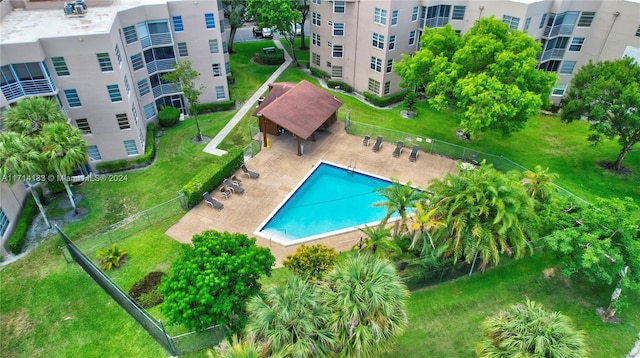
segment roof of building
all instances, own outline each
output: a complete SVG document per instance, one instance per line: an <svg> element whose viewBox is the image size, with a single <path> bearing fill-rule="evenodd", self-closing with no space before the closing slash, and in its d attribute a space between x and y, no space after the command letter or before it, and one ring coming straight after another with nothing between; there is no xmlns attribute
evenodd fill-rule
<svg viewBox="0 0 640 358"><path fill-rule="evenodd" d="M342 106L343 102L331 94L317 87L305 80L297 84L287 83L274 83L270 85L271 90L259 107L256 112L303 139L307 139L328 119Z"/></svg>

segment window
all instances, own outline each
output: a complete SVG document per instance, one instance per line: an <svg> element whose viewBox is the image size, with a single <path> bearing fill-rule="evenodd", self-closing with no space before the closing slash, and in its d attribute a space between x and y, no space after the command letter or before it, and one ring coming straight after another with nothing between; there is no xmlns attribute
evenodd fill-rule
<svg viewBox="0 0 640 358"><path fill-rule="evenodd" d="M4 236L4 234L5 234L10 222L9 221L4 211L0 208L0 237Z"/></svg>
<svg viewBox="0 0 640 358"><path fill-rule="evenodd" d="M145 118L148 120L152 118L156 115L154 103L150 103L144 106L144 108Z"/></svg>
<svg viewBox="0 0 640 358"><path fill-rule="evenodd" d="M126 113L121 113L123 114L116 114L115 116L120 130L130 129L131 128L130 123L128 117Z"/></svg>
<svg viewBox="0 0 640 358"><path fill-rule="evenodd" d="M119 47L116 43L114 50L114 54L115 53L118 64L119 65L121 65L122 61L121 53L120 52Z"/></svg>
<svg viewBox="0 0 640 358"><path fill-rule="evenodd" d="M319 13L313 12L312 15L312 24L316 26L321 26L321 17Z"/></svg>
<svg viewBox="0 0 640 358"><path fill-rule="evenodd" d="M382 9L378 8L374 8L374 23L380 24L382 25L386 25L387 14L387 10Z"/></svg>
<svg viewBox="0 0 640 358"><path fill-rule="evenodd" d="M411 21L413 22L417 21L418 17L419 8L418 6L414 6L412 10L412 14Z"/></svg>
<svg viewBox="0 0 640 358"><path fill-rule="evenodd" d="M504 15L502 21L508 25L509 25L510 29L515 30L517 30L519 25L520 18L507 15Z"/></svg>
<svg viewBox="0 0 640 358"><path fill-rule="evenodd" d="M130 92L130 87L127 76L126 75L123 77L123 81L127 94L131 93Z"/></svg>
<svg viewBox="0 0 640 358"><path fill-rule="evenodd" d="M541 19L541 21L539 25L539 29L543 28L544 27L547 15L548 14L544 13Z"/></svg>
<svg viewBox="0 0 640 358"><path fill-rule="evenodd" d="M135 28L135 26L132 26L134 25L123 28L123 33L125 38L125 42L128 44L135 42L138 40L137 35Z"/></svg>
<svg viewBox="0 0 640 358"><path fill-rule="evenodd" d="M389 50L394 50L395 48L395 41L396 37L395 35L391 35L389 38L389 42L388 47Z"/></svg>
<svg viewBox="0 0 640 358"><path fill-rule="evenodd" d="M131 55L131 61L134 71L141 69L144 67L142 56L139 52L138 54Z"/></svg>
<svg viewBox="0 0 640 358"><path fill-rule="evenodd" d="M312 3L317 5L321 5L321 0L312 0Z"/></svg>
<svg viewBox="0 0 640 358"><path fill-rule="evenodd" d="M172 17L174 29L175 32L180 32L184 31L183 23L182 18L181 16L174 16Z"/></svg>
<svg viewBox="0 0 640 358"><path fill-rule="evenodd" d="M410 32L409 41L409 45L413 45L415 44L416 36L416 31L414 30Z"/></svg>
<svg viewBox="0 0 640 358"><path fill-rule="evenodd" d="M220 32L223 33L225 32L224 21L221 19L219 22L220 28Z"/></svg>
<svg viewBox="0 0 640 358"><path fill-rule="evenodd" d="M336 13L345 13L345 1L334 1L333 8L333 12Z"/></svg>
<svg viewBox="0 0 640 358"><path fill-rule="evenodd" d="M97 58L101 71L104 72L113 71L113 67L108 53L99 53L97 54Z"/></svg>
<svg viewBox="0 0 640 358"><path fill-rule="evenodd" d="M320 55L316 53L312 53L311 56L313 65L320 66Z"/></svg>
<svg viewBox="0 0 640 358"><path fill-rule="evenodd" d="M122 101L122 97L119 88L117 84L112 84L114 85L108 85L106 86L108 91L111 102L118 102Z"/></svg>
<svg viewBox="0 0 640 358"><path fill-rule="evenodd" d="M384 49L384 35L381 35L377 33L373 33L372 40L372 46L377 48L380 49Z"/></svg>
<svg viewBox="0 0 640 358"><path fill-rule="evenodd" d="M328 61L326 63L326 67L331 68L332 67L332 63Z"/></svg>
<svg viewBox="0 0 640 358"><path fill-rule="evenodd" d="M188 55L188 51L186 42L179 42L178 44L177 42L178 55L181 57L187 57Z"/></svg>
<svg viewBox="0 0 640 358"><path fill-rule="evenodd" d="M219 53L218 39L210 39L209 42L209 50L211 54L214 54Z"/></svg>
<svg viewBox="0 0 640 358"><path fill-rule="evenodd" d="M134 121L136 124L137 126L138 122L138 116L137 111L134 103L131 108Z"/></svg>
<svg viewBox="0 0 640 358"><path fill-rule="evenodd" d="M581 49L584 43L585 38L583 37L574 37L569 47L569 51L581 51Z"/></svg>
<svg viewBox="0 0 640 358"><path fill-rule="evenodd" d="M578 27L590 27L595 16L595 12L582 12L577 24Z"/></svg>
<svg viewBox="0 0 640 358"><path fill-rule="evenodd" d="M126 151L129 156L138 154L138 150L136 145L135 140L126 140L123 142Z"/></svg>
<svg viewBox="0 0 640 358"><path fill-rule="evenodd" d="M557 60L550 60L552 61L548 61L541 63L538 67L538 68L547 72L557 72L560 65L561 61Z"/></svg>
<svg viewBox="0 0 640 358"><path fill-rule="evenodd" d="M335 66L331 67L331 77L334 78L342 78L343 74L343 67L341 66Z"/></svg>
<svg viewBox="0 0 640 358"><path fill-rule="evenodd" d="M553 88L552 93L552 95L557 95L561 96L564 95L565 91L566 91L567 85L565 82L564 84L560 83L562 84L558 84Z"/></svg>
<svg viewBox="0 0 640 358"><path fill-rule="evenodd" d="M373 56L371 56L370 67L373 70L377 72L381 72L382 70L382 60Z"/></svg>
<svg viewBox="0 0 640 358"><path fill-rule="evenodd" d="M371 78L369 78L368 85L368 90L376 95L379 95L380 87L380 82L375 80Z"/></svg>
<svg viewBox="0 0 640 358"><path fill-rule="evenodd" d="M225 70L226 74L231 74L231 70L229 61L226 61L225 64Z"/></svg>
<svg viewBox="0 0 640 358"><path fill-rule="evenodd" d="M150 87L148 82L146 78L143 79L137 82L137 86L141 97L149 93L150 91Z"/></svg>
<svg viewBox="0 0 640 358"><path fill-rule="evenodd" d="M636 31L635 35L636 37L640 37L640 25L639 25L637 30Z"/></svg>
<svg viewBox="0 0 640 358"><path fill-rule="evenodd" d="M64 58L65 57L52 57L51 60L53 66L55 71L58 76L66 76L70 75L66 62Z"/></svg>
<svg viewBox="0 0 640 358"><path fill-rule="evenodd" d="M312 44L317 46L321 46L321 42L320 35L315 33L312 33Z"/></svg>
<svg viewBox="0 0 640 358"><path fill-rule="evenodd" d="M81 106L81 102L78 95L77 91L74 89L70 89L68 90L64 90L65 95L67 99L69 107L79 107Z"/></svg>
<svg viewBox="0 0 640 358"><path fill-rule="evenodd" d="M92 145L88 146L88 153L90 161L97 161L102 159L99 151L96 145Z"/></svg>
<svg viewBox="0 0 640 358"><path fill-rule="evenodd" d="M384 90L383 95L388 95L390 92L390 81L386 82L385 82L384 86Z"/></svg>
<svg viewBox="0 0 640 358"><path fill-rule="evenodd" d="M224 100L225 98L225 93L224 86L216 86L216 98L219 100Z"/></svg>
<svg viewBox="0 0 640 358"><path fill-rule="evenodd" d="M450 15L451 9L451 5L437 5L428 7L426 13L423 25L430 28L444 27L448 23Z"/></svg>
<svg viewBox="0 0 640 358"><path fill-rule="evenodd" d="M390 24L392 26L396 26L398 22L398 10L393 10L392 12Z"/></svg>
<svg viewBox="0 0 640 358"><path fill-rule="evenodd" d="M391 73L393 70L393 59L389 59L387 60L386 69L386 73Z"/></svg>
<svg viewBox="0 0 640 358"><path fill-rule="evenodd" d="M332 48L332 57L337 58L342 58L343 56L343 45L333 45Z"/></svg>
<svg viewBox="0 0 640 358"><path fill-rule="evenodd" d="M214 14L212 13L206 13L204 14L205 18L205 24L207 29L211 29L215 28L215 21Z"/></svg>
<svg viewBox="0 0 640 358"><path fill-rule="evenodd" d="M223 41L222 45L223 49L223 53L228 53L228 48L227 41Z"/></svg>
<svg viewBox="0 0 640 358"><path fill-rule="evenodd" d="M465 13L466 9L466 6L453 6L452 20L463 20L464 18Z"/></svg>
<svg viewBox="0 0 640 358"><path fill-rule="evenodd" d="M564 61L560 69L560 74L572 74L576 64L576 61Z"/></svg>
<svg viewBox="0 0 640 358"><path fill-rule="evenodd" d="M333 26L333 36L340 36L338 37L344 36L344 23L334 23Z"/></svg>
<svg viewBox="0 0 640 358"><path fill-rule="evenodd" d="M332 48L333 46L332 42L327 42L327 46Z"/></svg>
<svg viewBox="0 0 640 358"><path fill-rule="evenodd" d="M527 31L529 28L531 20L531 17L527 18L526 17L525 23L523 29L523 31Z"/></svg>
<svg viewBox="0 0 640 358"><path fill-rule="evenodd" d="M222 73L221 64L217 63L213 63L212 66L213 77L221 77L222 75Z"/></svg>
<svg viewBox="0 0 640 358"><path fill-rule="evenodd" d="M77 119L75 120L76 124L76 127L84 134L91 134L92 132L89 124L87 119L85 118L81 118L83 119Z"/></svg>

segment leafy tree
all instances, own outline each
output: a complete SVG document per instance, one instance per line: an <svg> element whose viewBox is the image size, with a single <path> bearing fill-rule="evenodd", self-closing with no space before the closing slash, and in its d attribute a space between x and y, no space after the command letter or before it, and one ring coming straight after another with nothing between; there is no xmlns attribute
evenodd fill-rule
<svg viewBox="0 0 640 358"><path fill-rule="evenodd" d="M409 294L405 284L398 275L394 265L390 262L372 255L357 255L351 254L338 263L325 277L324 284L320 286L328 314L328 327L334 332L336 340L334 351L340 357L378 357L390 348L396 337L403 333L407 326L406 303Z"/></svg>
<svg viewBox="0 0 640 358"><path fill-rule="evenodd" d="M188 103L188 111L194 115L194 117L197 129L197 138L199 142L203 141L202 133L198 121L197 106L199 102L199 97L205 88L205 85L196 85L195 81L199 78L200 73L192 69L190 59L180 59L173 67L173 71L163 74L162 79L169 82L178 83L183 94Z"/></svg>
<svg viewBox="0 0 640 358"><path fill-rule="evenodd" d="M321 244L307 246L303 244L297 248L294 254L287 256L283 263L283 265L293 273L301 277L307 277L313 281L319 280L326 271L332 268L337 261L338 255L334 249Z"/></svg>
<svg viewBox="0 0 640 358"><path fill-rule="evenodd" d="M406 110L411 112L415 112L416 110L418 96L416 92L412 91L409 91L405 96L403 101L403 105Z"/></svg>
<svg viewBox="0 0 640 358"><path fill-rule="evenodd" d="M625 289L640 292L640 209L630 197L623 200L617 199L598 199L595 205L571 212L572 221L564 222L565 227L559 229L545 239L546 244L560 256L564 275L569 276L577 272L584 274L591 282L599 281L609 285L615 285L609 306L603 314L603 319L608 320L613 319L620 305L621 294Z"/></svg>
<svg viewBox="0 0 640 358"><path fill-rule="evenodd" d="M228 20L230 27L230 32L227 44L228 52L234 54L233 47L235 36L237 29L242 27L247 20L247 15L246 0L221 0L224 16Z"/></svg>
<svg viewBox="0 0 640 358"><path fill-rule="evenodd" d="M165 295L165 303L161 308L163 312L173 324L183 324L189 329L204 329L212 325L225 324L234 332L239 332L244 325L246 318L246 300L260 291L259 279L261 275L270 276L275 259L267 248L257 247L254 239L242 234L209 230L194 236L192 240L194 246L184 246L181 256L171 264L172 274L161 283L160 291Z"/></svg>
<svg viewBox="0 0 640 358"><path fill-rule="evenodd" d="M601 142L603 136L612 139L617 138L622 148L612 167L619 171L622 166L622 162L628 153L639 148L632 149L640 140L640 85L640 65L628 56L619 60L599 62L595 64L591 61L586 65L581 67L572 80L567 94L562 101L563 108L561 116L563 121L568 122L584 118L590 123L590 130L595 132L587 138L595 145Z"/></svg>
<svg viewBox="0 0 640 358"><path fill-rule="evenodd" d="M306 21L308 17L309 11L309 2L306 0L297 0L297 10L300 11L301 15L301 19L300 24L301 27L300 32L301 44L300 49L303 50L307 50L307 49L305 41L305 33L304 29Z"/></svg>
<svg viewBox="0 0 640 358"><path fill-rule="evenodd" d="M399 253L401 251L395 241L390 239L391 234L390 229L388 229L381 224L374 227L364 226L366 227L358 229L368 237L357 244L359 250L371 253L372 255L385 256L395 253Z"/></svg>
<svg viewBox="0 0 640 358"><path fill-rule="evenodd" d="M284 287L272 286L267 288L262 296L254 296L248 303L249 320L245 329L249 336L259 342L263 342L268 349L267 356L288 357L311 357L316 356L323 357L328 356L329 351L334 344L333 334L328 328L328 320L326 311L322 303L317 286L295 275L289 275Z"/></svg>
<svg viewBox="0 0 640 358"><path fill-rule="evenodd" d="M58 177L63 183L72 206L76 214L78 213L74 197L67 179L73 169L78 167L85 163L87 158L87 142L82 136L80 130L76 128L72 128L65 122L48 123L44 126L41 137L41 153L48 169L52 169L57 173Z"/></svg>
<svg viewBox="0 0 640 358"><path fill-rule="evenodd" d="M57 122L66 122L65 116L61 111L59 105L52 99L45 97L28 97L18 101L16 105L9 108L4 115L5 129L27 136L32 136L36 135L43 129L45 124Z"/></svg>
<svg viewBox="0 0 640 358"><path fill-rule="evenodd" d="M385 226L390 217L396 212L398 213L401 219L399 225L396 225L394 231L394 235L398 234L399 228L405 228L406 222L408 215L408 210L414 207L415 203L425 196L421 191L412 188L410 182L403 185L396 180L393 180L391 185L387 187L377 189L376 192L386 200L373 203L374 206L387 208L387 213L381 222L381 226Z"/></svg>
<svg viewBox="0 0 640 358"><path fill-rule="evenodd" d="M489 263L499 264L501 252L513 255L517 258L523 257L527 250L532 251L529 240L536 236L535 225L536 218L533 202L519 182L515 172L504 174L494 169L491 164L487 164L483 161L479 168L458 164L458 175L447 174L442 180L437 179L429 186L429 191L435 193L430 200L437 206L437 214L447 226L448 230L440 232L438 244L447 246L455 262L461 258L465 259L467 263L475 262L476 254L482 259L481 270L484 270Z"/></svg>
<svg viewBox="0 0 640 358"><path fill-rule="evenodd" d="M302 14L298 8L297 0L247 0L247 7L250 13L256 16L259 27L273 27L287 40L295 65L299 66L295 51L294 44L296 36L295 25L302 22Z"/></svg>
<svg viewBox="0 0 640 358"><path fill-rule="evenodd" d="M525 303L515 304L506 311L500 312L493 316L487 318L481 325L485 338L477 344L476 351L479 357L486 358L513 357L581 358L587 356L587 351L584 333L575 329L569 318L558 312L549 312L541 305L528 299Z"/></svg>
<svg viewBox="0 0 640 358"><path fill-rule="evenodd" d="M0 178L12 185L16 182L25 180L34 175L41 175L40 168L41 158L33 143L33 139L29 137L24 137L19 133L7 131L0 132ZM38 195L34 189L32 183L28 183L28 190L32 195L39 209L48 228L52 227L46 215L46 212L42 204Z"/></svg>
<svg viewBox="0 0 640 358"><path fill-rule="evenodd" d="M541 50L540 44L524 32L509 29L508 25L491 17L478 20L470 30L460 38L450 25L435 29L426 29L421 39L421 49L413 56L404 55L402 60L393 67L403 80L403 85L410 88L419 87L424 89L430 104L439 109L454 106L461 110L460 124L465 134L472 135L487 128L497 130L507 135L522 129L528 119L547 103L551 88L557 79L555 74L538 70L536 56Z"/></svg>

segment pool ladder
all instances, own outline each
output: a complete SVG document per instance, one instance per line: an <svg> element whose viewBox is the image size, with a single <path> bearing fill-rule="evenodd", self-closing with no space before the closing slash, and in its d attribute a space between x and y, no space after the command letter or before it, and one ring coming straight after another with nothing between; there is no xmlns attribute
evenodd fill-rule
<svg viewBox="0 0 640 358"><path fill-rule="evenodd" d="M349 160L348 169L348 174L353 175L354 172L356 168L357 162L355 159L351 159Z"/></svg>

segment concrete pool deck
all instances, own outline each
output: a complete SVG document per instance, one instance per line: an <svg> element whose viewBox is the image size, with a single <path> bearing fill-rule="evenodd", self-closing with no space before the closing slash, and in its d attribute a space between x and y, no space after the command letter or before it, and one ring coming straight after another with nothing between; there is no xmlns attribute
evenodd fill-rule
<svg viewBox="0 0 640 358"><path fill-rule="evenodd" d="M239 170L235 175L242 180L241 186L245 189L244 194L233 194L226 200L219 191L211 192L212 196L224 204L224 208L220 211L212 208L204 201L197 205L184 215L179 221L166 231L167 235L182 243L190 243L193 235L208 230L238 232L254 238L253 233L258 227L287 196L299 182L321 159L338 165L345 166L355 163L356 169L384 177L411 183L419 187L425 188L433 178L441 178L447 173L453 173L456 169L456 161L450 159L421 152L415 162L409 162L410 148L405 148L398 159L393 157L394 143L384 142L380 151L376 153L372 151L371 146L362 146L362 138L345 133L343 122L337 122L329 128L316 132L316 142L303 141L304 151L303 156L297 156L296 138L287 133L279 136L269 136L272 148L265 148L246 164L249 169L261 173L258 179L251 179ZM306 243L308 245L321 243L334 248L339 252L351 249L363 235L359 230ZM280 266L286 256L294 253L299 244L286 247L257 236L257 244L264 247L269 247L276 258L276 265Z"/></svg>

